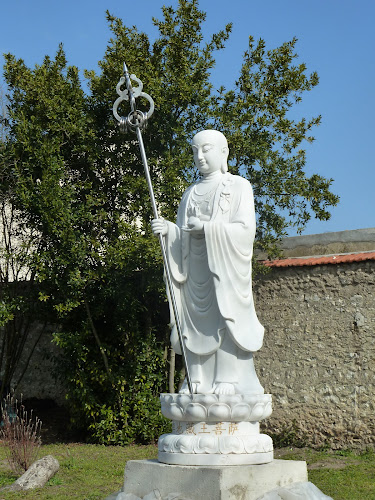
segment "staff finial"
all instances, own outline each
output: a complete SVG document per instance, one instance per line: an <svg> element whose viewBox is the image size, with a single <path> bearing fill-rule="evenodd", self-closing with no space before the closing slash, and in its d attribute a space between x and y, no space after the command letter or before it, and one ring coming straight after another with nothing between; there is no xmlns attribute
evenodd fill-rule
<svg viewBox="0 0 375 500"><path fill-rule="evenodd" d="M135 132L137 128L142 129L146 126L148 120L152 115L154 111L154 101L147 93L143 92L143 82L133 74L129 75L129 72L126 63L123 63L124 75L120 79L116 87L116 91L119 96L113 106L113 112L114 116L119 123L120 131L124 133L128 130ZM118 108L122 101L130 101L131 111L126 118L118 114ZM150 107L147 113L140 110L136 109L136 100L138 97L142 97L149 101ZM131 80L135 81L139 86L133 87ZM126 87L124 90L121 90L121 86L125 83Z"/></svg>

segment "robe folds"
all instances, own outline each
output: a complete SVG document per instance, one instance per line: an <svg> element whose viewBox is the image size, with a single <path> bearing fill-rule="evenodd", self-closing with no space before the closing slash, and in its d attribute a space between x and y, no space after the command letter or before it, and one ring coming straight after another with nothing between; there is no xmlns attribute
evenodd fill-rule
<svg viewBox="0 0 375 500"><path fill-rule="evenodd" d="M260 349L262 345L264 330L257 317L254 306L252 291L251 263L255 230L255 216L253 195L250 183L244 178L227 173L222 175L213 195L210 219L204 222L204 234L195 235L187 230L188 213L194 186L189 187L184 193L179 207L176 224L168 222L168 232L166 238L166 246L180 322L186 348L197 355L210 355L220 348L224 335L228 334L241 351L254 352ZM171 345L177 353L181 354L180 346L172 308L170 303L171 319Z"/></svg>

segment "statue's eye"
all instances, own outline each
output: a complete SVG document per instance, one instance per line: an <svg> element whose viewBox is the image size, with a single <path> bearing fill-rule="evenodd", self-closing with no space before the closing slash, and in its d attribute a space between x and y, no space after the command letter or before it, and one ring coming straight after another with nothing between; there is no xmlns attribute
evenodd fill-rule
<svg viewBox="0 0 375 500"><path fill-rule="evenodd" d="M203 153L205 153L211 150L212 148L212 146L210 145L204 145L202 149Z"/></svg>

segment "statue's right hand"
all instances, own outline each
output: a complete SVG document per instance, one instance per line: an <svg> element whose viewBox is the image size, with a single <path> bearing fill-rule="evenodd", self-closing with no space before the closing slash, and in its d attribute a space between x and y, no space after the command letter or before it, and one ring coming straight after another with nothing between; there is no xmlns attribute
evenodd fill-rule
<svg viewBox="0 0 375 500"><path fill-rule="evenodd" d="M168 225L166 221L162 218L158 218L160 219L153 219L151 223L151 226L153 234L156 235L160 234L164 237L168 232Z"/></svg>

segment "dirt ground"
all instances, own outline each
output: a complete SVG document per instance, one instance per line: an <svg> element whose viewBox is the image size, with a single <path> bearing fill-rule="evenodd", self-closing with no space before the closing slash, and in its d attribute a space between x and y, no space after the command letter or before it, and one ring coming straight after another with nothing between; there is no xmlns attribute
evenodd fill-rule
<svg viewBox="0 0 375 500"><path fill-rule="evenodd" d="M323 452L309 448L304 448L286 447L273 450L275 459L290 459L306 461L308 470L325 469L343 469L350 465L355 465L360 463L360 460L356 458L353 454L343 452L341 455L338 451L326 454L328 450Z"/></svg>

